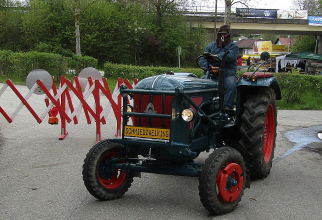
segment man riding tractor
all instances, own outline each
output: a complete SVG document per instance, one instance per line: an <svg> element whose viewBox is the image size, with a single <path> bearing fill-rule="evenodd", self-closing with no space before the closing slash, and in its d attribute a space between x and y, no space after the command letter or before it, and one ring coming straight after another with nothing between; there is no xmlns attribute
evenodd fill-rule
<svg viewBox="0 0 322 220"><path fill-rule="evenodd" d="M205 208L212 214L222 214L232 211L238 204L241 199L244 190L249 184L249 177L258 178L265 178L270 172L274 155L276 132L276 100L281 98L280 90L276 79L270 74L255 71L244 74L239 80L237 85L236 108L232 109L234 105L234 96L236 89L236 70L237 48L229 39L229 29L225 26L220 29L218 42L211 44L204 54L198 58L198 65L206 71L202 79L190 73L169 73L146 78L142 80L132 90L122 86L120 92L123 99L122 123L122 137L103 140L92 147L85 158L83 168L83 178L85 186L92 195L101 200L110 200L118 198L124 195L131 185L134 177L138 177L142 172L159 174L198 177L200 199ZM211 152L203 163L197 163L194 159L203 151ZM269 58L268 54L261 54L265 64Z"/></svg>
<svg viewBox="0 0 322 220"><path fill-rule="evenodd" d="M234 99L236 95L236 90L237 78L236 74L237 68L237 61L239 50L238 46L233 42L231 40L230 28L228 25L224 25L219 28L216 41L209 44L205 49L205 53L212 54L218 56L218 58L222 60L221 66L219 66L214 63L209 62L207 59L203 58L199 61L199 66L207 71L209 69L213 79L218 80L221 76L223 79L224 98L223 105L224 111L228 112L234 108Z"/></svg>

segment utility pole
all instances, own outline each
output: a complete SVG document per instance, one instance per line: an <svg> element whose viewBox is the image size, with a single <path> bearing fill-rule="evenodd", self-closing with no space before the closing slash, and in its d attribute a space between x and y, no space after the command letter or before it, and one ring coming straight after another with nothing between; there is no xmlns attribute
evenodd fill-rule
<svg viewBox="0 0 322 220"><path fill-rule="evenodd" d="M178 62L178 67L181 68L181 53L182 49L181 46L178 46L177 48Z"/></svg>
<svg viewBox="0 0 322 220"><path fill-rule="evenodd" d="M76 46L76 55L81 55L81 51L80 38L80 16L81 12L80 5L80 0L74 0L75 2L75 8L74 12L75 20L75 30Z"/></svg>
<svg viewBox="0 0 322 220"><path fill-rule="evenodd" d="M214 26L214 42L216 40L217 36L217 6L218 0L215 0L215 11Z"/></svg>

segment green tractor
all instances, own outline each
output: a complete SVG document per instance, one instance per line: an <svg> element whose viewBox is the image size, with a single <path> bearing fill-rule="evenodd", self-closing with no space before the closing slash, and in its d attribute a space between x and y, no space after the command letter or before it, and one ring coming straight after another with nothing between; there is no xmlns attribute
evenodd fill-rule
<svg viewBox="0 0 322 220"><path fill-rule="evenodd" d="M120 92L123 98L123 107L122 138L103 140L92 147L85 158L83 168L83 178L85 186L92 195L100 200L111 200L116 199L124 195L131 185L134 177L140 177L142 172L149 173L198 177L200 199L205 208L212 214L222 214L230 212L237 206L243 194L244 189L249 186L251 178L265 178L270 172L274 155L277 122L276 101L281 99L280 88L275 78L269 73L257 72L258 68L253 72L248 72L238 79L237 89L236 108L228 112L224 111L222 105L223 96L222 85L223 79L214 77L206 69L204 79L197 78L193 73L169 73L143 79L132 89L121 87ZM213 54L203 54L198 60L205 59L220 66L221 60ZM193 160L203 151L211 152L203 164L197 163ZM268 62L269 55L262 53L263 63Z"/></svg>

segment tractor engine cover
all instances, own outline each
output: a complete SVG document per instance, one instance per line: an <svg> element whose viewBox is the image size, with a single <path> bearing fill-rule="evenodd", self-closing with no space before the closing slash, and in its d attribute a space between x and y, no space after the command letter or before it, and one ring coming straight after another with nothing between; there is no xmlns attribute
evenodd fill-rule
<svg viewBox="0 0 322 220"><path fill-rule="evenodd" d="M173 91L177 88L184 92L187 91L192 91L208 89L218 88L217 83L211 80L197 78L194 74L190 73L173 73L169 74L165 74L149 77L142 80L135 86L135 89L139 89L161 91ZM134 112L145 113L170 114L171 116L172 110L172 103L174 96L172 95L148 95L134 94L134 104L133 108ZM170 128L171 119L152 118L142 117L133 117L133 125L138 126L158 128ZM203 97L193 96L190 98L198 105L203 101Z"/></svg>
<svg viewBox="0 0 322 220"><path fill-rule="evenodd" d="M154 90L173 91L177 88L184 90L182 91L196 90L207 89L218 88L218 86L217 82L210 80L198 78L193 74L191 73L174 73L170 74L165 74L149 77L142 80L135 86L135 89Z"/></svg>

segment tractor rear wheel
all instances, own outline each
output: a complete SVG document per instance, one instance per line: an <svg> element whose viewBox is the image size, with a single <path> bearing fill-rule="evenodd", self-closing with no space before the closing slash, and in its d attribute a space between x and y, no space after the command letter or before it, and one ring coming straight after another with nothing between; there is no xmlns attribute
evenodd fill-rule
<svg viewBox="0 0 322 220"><path fill-rule="evenodd" d="M121 144L111 143L106 140L100 142L93 146L86 156L83 167L83 180L86 187L89 192L95 197L100 200L110 200L115 199L120 197L128 190L131 185L133 181L133 177L132 173L128 170L113 168L113 163L118 163L112 160L122 159L125 155L125 149Z"/></svg>
<svg viewBox="0 0 322 220"><path fill-rule="evenodd" d="M240 133L241 137L239 143L247 152L249 156L245 156L246 164L250 175L253 179L266 178L270 172L274 155L276 133L277 117L275 92L269 88L262 88L252 94L249 94L244 104L244 109L241 118L241 122Z"/></svg>
<svg viewBox="0 0 322 220"><path fill-rule="evenodd" d="M242 155L236 150L230 147L222 147L217 149L211 154L210 154L203 167L199 180L199 191L200 199L205 208L212 214L222 214L230 212L237 206L242 197L246 182L246 167Z"/></svg>

